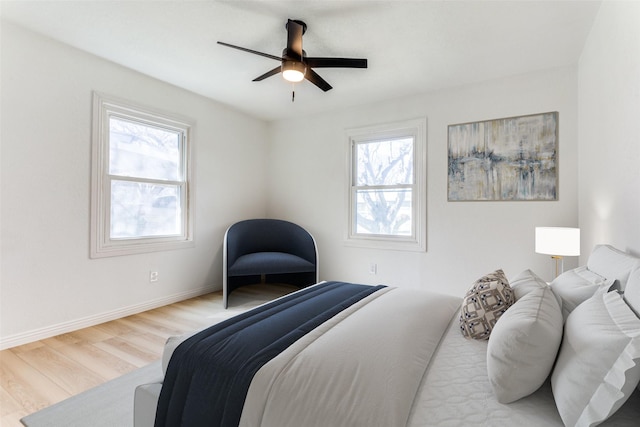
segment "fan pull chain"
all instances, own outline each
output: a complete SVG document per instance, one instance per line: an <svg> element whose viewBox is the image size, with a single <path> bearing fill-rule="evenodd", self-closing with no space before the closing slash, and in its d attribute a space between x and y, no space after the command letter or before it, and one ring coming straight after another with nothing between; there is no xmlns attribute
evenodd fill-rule
<svg viewBox="0 0 640 427"><path fill-rule="evenodd" d="M292 83L292 104L295 100L295 83Z"/></svg>

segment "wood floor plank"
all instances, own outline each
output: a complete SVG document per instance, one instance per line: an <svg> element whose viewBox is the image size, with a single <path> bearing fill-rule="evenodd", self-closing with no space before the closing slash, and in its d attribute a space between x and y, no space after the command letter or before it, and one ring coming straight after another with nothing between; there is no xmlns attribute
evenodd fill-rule
<svg viewBox="0 0 640 427"><path fill-rule="evenodd" d="M46 344L41 341L36 341L34 342L25 344L20 346L14 347L9 350L13 352L13 353L18 354L18 353L28 351L35 348L41 347ZM0 360L3 353L1 350L0 352Z"/></svg>
<svg viewBox="0 0 640 427"><path fill-rule="evenodd" d="M71 394L66 391L47 377L43 375L9 349L1 352L0 361L0 387L25 409L24 410L28 413L34 412L71 396ZM25 354L21 352L17 354Z"/></svg>
<svg viewBox="0 0 640 427"><path fill-rule="evenodd" d="M116 356L138 367L146 366L148 364L160 358L157 354L144 350L124 339L120 337L113 337L113 338L103 341L94 344L95 346Z"/></svg>
<svg viewBox="0 0 640 427"><path fill-rule="evenodd" d="M145 312L138 315L140 320L144 319L153 321L157 325L159 329L172 333L174 335L186 330L195 330L200 326L201 322L190 320L185 318L169 317L166 313L160 312Z"/></svg>
<svg viewBox="0 0 640 427"><path fill-rule="evenodd" d="M165 307L170 310L179 310L187 316L196 320L205 318L215 312L220 310L221 300L215 300L199 298L194 300L189 300L175 304L175 305Z"/></svg>
<svg viewBox="0 0 640 427"><path fill-rule="evenodd" d="M192 328L192 324L184 325L177 321L172 321L171 318L167 320L165 315L154 313L149 314L142 314L138 315L134 318L127 318L121 319L121 322L130 326L130 331L119 334L119 336L139 332L146 332L155 334L165 339L171 336L180 334L183 330Z"/></svg>
<svg viewBox="0 0 640 427"><path fill-rule="evenodd" d="M0 417L4 418L4 417L16 412L20 411L22 408L20 404L3 388L0 388Z"/></svg>
<svg viewBox="0 0 640 427"><path fill-rule="evenodd" d="M117 319L112 321L100 324L95 326L97 330L110 335L112 337L117 336L124 333L128 333L134 331L134 329L122 322L122 319Z"/></svg>
<svg viewBox="0 0 640 427"><path fill-rule="evenodd" d="M83 366L95 373L105 380L110 380L136 369L136 366L123 360L120 358L95 346L94 344L85 342L79 345L59 347L57 351L64 355L78 364Z"/></svg>
<svg viewBox="0 0 640 427"><path fill-rule="evenodd" d="M5 427L23 427L23 425L19 420L29 414L28 412L23 410L18 410L20 411L13 412L1 417L0 420L0 426Z"/></svg>
<svg viewBox="0 0 640 427"><path fill-rule="evenodd" d="M64 346L71 345L81 343L82 339L76 336L71 333L66 333L46 339L40 341L45 345L55 349Z"/></svg>
<svg viewBox="0 0 640 427"><path fill-rule="evenodd" d="M158 357L161 356L164 346L166 342L166 338L151 333L143 332L135 332L137 333L125 334L119 337L132 345L141 350L145 351Z"/></svg>
<svg viewBox="0 0 640 427"><path fill-rule="evenodd" d="M81 341L88 343L93 343L105 340L113 337L114 335L106 332L97 328L90 327L71 332L68 334L74 337Z"/></svg>
<svg viewBox="0 0 640 427"><path fill-rule="evenodd" d="M32 366L38 366L38 370L45 375L70 394L74 395L105 382L102 378L84 366L80 366L70 359L54 349L47 346L39 348L20 354L19 357Z"/></svg>

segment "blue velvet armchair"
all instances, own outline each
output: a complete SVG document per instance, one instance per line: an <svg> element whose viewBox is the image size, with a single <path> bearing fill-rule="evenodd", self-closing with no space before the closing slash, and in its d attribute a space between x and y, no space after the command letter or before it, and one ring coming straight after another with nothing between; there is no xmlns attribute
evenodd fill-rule
<svg viewBox="0 0 640 427"><path fill-rule="evenodd" d="M236 223L227 229L224 237L223 250L223 306L227 308L229 295L235 289L244 285L260 283L285 283L303 287L318 282L318 258L315 240L303 227L287 221L274 219L252 219Z"/></svg>

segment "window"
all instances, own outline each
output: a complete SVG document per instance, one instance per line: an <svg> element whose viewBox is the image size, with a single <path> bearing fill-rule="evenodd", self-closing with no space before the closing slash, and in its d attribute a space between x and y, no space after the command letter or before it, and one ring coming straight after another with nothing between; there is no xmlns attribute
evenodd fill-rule
<svg viewBox="0 0 640 427"><path fill-rule="evenodd" d="M422 251L426 249L426 120L420 119L385 125L347 130L349 145L349 213L347 239L348 244L378 248Z"/></svg>
<svg viewBox="0 0 640 427"><path fill-rule="evenodd" d="M92 235L91 254L93 258L180 248L193 246L193 202L190 175L190 125L187 121L161 113L156 113L94 92L92 181Z"/></svg>

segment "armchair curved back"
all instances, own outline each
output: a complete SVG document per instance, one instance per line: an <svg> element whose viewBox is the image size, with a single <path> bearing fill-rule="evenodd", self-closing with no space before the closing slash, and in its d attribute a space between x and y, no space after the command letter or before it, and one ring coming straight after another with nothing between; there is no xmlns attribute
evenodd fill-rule
<svg viewBox="0 0 640 427"><path fill-rule="evenodd" d="M226 239L227 261L227 269L240 257L247 254L263 252L281 252L296 255L316 265L316 251L314 238L303 228L291 222L275 219L249 219L234 224L227 230Z"/></svg>

